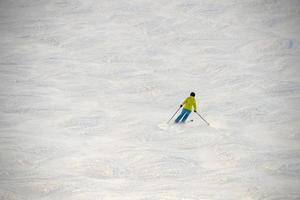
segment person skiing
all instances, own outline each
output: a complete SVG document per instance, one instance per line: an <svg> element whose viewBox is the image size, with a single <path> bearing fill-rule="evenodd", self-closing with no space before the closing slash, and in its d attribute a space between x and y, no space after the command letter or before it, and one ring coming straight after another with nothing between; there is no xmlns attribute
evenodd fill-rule
<svg viewBox="0 0 300 200"><path fill-rule="evenodd" d="M188 97L184 100L180 106L181 107L183 107L181 114L176 118L175 123L185 123L186 120L192 111L193 108L195 113L196 112L197 114L197 107L195 97L195 93L193 92L191 92L189 97Z"/></svg>

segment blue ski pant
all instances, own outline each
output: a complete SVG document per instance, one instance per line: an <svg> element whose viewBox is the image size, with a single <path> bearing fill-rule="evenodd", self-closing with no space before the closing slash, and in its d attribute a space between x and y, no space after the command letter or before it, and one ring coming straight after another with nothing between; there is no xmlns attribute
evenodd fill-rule
<svg viewBox="0 0 300 200"><path fill-rule="evenodd" d="M190 115L191 111L184 108L183 108L181 113L177 118L175 121L175 123L179 123L181 121L183 124L185 122L189 115Z"/></svg>

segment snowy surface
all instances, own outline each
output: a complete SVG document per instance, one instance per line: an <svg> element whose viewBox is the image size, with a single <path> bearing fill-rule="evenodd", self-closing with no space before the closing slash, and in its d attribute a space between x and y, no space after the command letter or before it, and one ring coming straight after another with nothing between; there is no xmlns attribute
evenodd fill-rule
<svg viewBox="0 0 300 200"><path fill-rule="evenodd" d="M0 0L0 200L300 200L300 0L293 0L139 0ZM209 128L193 113L190 118L195 121L184 125L165 124L191 91L195 91L200 113L213 125Z"/></svg>

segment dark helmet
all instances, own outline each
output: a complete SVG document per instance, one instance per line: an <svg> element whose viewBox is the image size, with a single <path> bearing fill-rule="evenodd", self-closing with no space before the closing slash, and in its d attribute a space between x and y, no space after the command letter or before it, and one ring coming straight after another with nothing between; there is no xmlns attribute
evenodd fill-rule
<svg viewBox="0 0 300 200"><path fill-rule="evenodd" d="M190 96L191 96L195 97L195 93L193 92L191 92Z"/></svg>

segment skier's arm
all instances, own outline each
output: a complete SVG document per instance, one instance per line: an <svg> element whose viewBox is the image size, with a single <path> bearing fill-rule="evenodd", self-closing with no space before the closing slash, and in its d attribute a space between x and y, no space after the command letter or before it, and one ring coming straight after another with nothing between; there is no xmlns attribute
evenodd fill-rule
<svg viewBox="0 0 300 200"><path fill-rule="evenodd" d="M182 103L180 106L181 108L185 103L186 105L187 99L187 97Z"/></svg>
<svg viewBox="0 0 300 200"><path fill-rule="evenodd" d="M194 110L194 112L197 112L197 105L195 100L193 104Z"/></svg>

